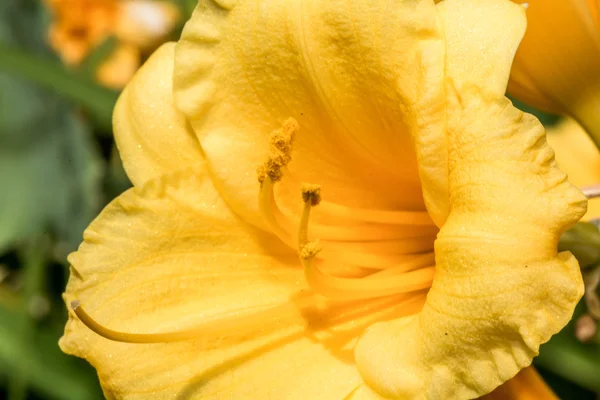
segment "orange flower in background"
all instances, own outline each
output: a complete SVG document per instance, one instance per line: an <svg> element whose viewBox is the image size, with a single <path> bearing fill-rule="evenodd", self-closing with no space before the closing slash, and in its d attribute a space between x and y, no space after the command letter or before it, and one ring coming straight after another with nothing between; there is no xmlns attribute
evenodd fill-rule
<svg viewBox="0 0 600 400"><path fill-rule="evenodd" d="M511 73L508 92L515 97L541 110L568 115L576 119L594 139L598 146L600 142L600 0L527 0L527 30L517 52Z"/></svg>
<svg viewBox="0 0 600 400"><path fill-rule="evenodd" d="M137 0L45 0L54 19L49 32L50 44L60 56L64 63L70 66L77 66L101 44L113 35L118 41L117 47L112 53L100 66L96 73L97 79L107 87L122 88L129 80L141 64L143 53L150 51L162 42L170 31L174 28L180 17L177 7L167 1Z"/></svg>

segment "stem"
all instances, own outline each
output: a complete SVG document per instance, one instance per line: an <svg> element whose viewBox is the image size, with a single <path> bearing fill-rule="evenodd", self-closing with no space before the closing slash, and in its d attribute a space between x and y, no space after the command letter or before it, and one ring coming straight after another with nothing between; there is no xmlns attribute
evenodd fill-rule
<svg viewBox="0 0 600 400"><path fill-rule="evenodd" d="M82 74L67 69L59 63L53 60L34 56L18 49L0 43L0 72L6 72L22 78L51 90L87 108L94 119L99 123L102 129L111 130L112 111L118 97L118 93L98 85Z"/></svg>

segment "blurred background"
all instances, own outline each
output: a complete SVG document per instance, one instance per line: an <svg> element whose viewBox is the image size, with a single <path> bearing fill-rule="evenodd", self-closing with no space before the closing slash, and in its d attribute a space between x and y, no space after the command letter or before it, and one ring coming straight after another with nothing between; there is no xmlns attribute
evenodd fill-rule
<svg viewBox="0 0 600 400"><path fill-rule="evenodd" d="M163 42L177 39L196 2L190 0L0 0L0 400L44 399L71 400L103 398L95 372L85 361L62 354L57 345L68 314L61 298L68 276L67 255L79 246L84 228L111 199L130 187L114 144L111 127L111 113L119 92L147 57ZM534 363L561 399L597 399L600 392L600 335L597 331L599 312L597 289L600 278L600 237L595 219L600 216L595 202L586 218L590 223L581 223L565 234L560 247L574 252L582 264L588 290L569 325L543 347ZM553 91L525 79L539 76L526 57L540 58L524 45L517 60L523 68L513 74L511 97L517 106L538 116L548 129L549 141L558 150L557 159L577 186L600 183L600 158L593 132L600 130L593 118L545 100L538 102L531 93ZM598 24L598 2L588 1L590 16ZM553 29L551 21L541 17L536 29ZM584 76L584 84L600 76L600 70L591 65L592 78ZM600 29L596 29L595 44L600 43ZM540 42L533 38L535 51L539 50ZM556 40L549 40L548 46L558 47ZM600 114L600 106L591 112Z"/></svg>

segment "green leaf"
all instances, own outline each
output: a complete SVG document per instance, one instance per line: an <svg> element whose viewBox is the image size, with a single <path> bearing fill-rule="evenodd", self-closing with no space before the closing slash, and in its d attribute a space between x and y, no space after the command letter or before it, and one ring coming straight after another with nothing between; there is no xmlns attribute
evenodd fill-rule
<svg viewBox="0 0 600 400"><path fill-rule="evenodd" d="M534 115L544 126L552 126L556 124L561 120L561 116L544 112L533 107L511 96L508 96L514 106L526 113Z"/></svg>
<svg viewBox="0 0 600 400"><path fill-rule="evenodd" d="M582 315L585 310L584 304L580 302L576 309L573 317L570 323L560 332L552 337L548 343L542 345L540 349L540 354L534 359L534 363L550 371L591 391L600 393L600 345L596 344L583 344L576 339L574 329L574 324L578 317Z"/></svg>
<svg viewBox="0 0 600 400"><path fill-rule="evenodd" d="M600 232L595 224L585 222L580 222L567 231L561 236L558 247L559 251L571 251L579 262L582 268L586 268L600 264Z"/></svg>
<svg viewBox="0 0 600 400"><path fill-rule="evenodd" d="M0 218L3 222L0 226L0 251L27 237L49 230L56 232L60 240L71 250L79 243L83 230L97 212L100 205L101 164L89 129L81 120L63 106L55 103L56 111L52 118L49 114L36 128L35 140L27 144L15 145L3 140L5 132L0 132L0 186L6 189L0 199Z"/></svg>
<svg viewBox="0 0 600 400"><path fill-rule="evenodd" d="M561 400L597 400L596 395L593 393L553 373L538 367L537 370L546 382Z"/></svg>
<svg viewBox="0 0 600 400"><path fill-rule="evenodd" d="M31 84L0 73L0 185L2 192L0 199L0 252L4 251L18 242L47 231L56 233L63 249L62 255L74 249L80 240L82 231L100 208L101 192L102 164L88 123L58 95L42 90ZM40 3L24 0L5 0L0 7L0 40L10 41L16 45L28 46L33 51L44 51L43 38L34 39L36 33L42 35L39 29L41 14ZM0 65L7 62L0 54Z"/></svg>
<svg viewBox="0 0 600 400"><path fill-rule="evenodd" d="M57 345L58 337L56 328L44 327L35 332L34 340L26 340L20 333L20 329L14 329L22 324L23 314L0 306L0 357L0 374L8 375L18 372L32 389L46 398L61 400L102 399L100 393L95 393L97 384L90 373L89 367L82 361L66 355L61 352Z"/></svg>
<svg viewBox="0 0 600 400"><path fill-rule="evenodd" d="M100 86L84 73L79 73L66 69L49 50L46 44L45 20L45 10L40 2L36 0L1 0L0 5L0 71L4 77L3 81L14 81L16 77L35 83L39 87L48 89L84 107L104 130L110 131L112 111L118 95L115 91ZM2 117L24 118L28 113L25 106L21 110L22 116L11 114L5 111ZM1 105L10 104L11 97L3 96ZM10 87L15 85L20 86L18 81L13 84L9 84L8 93L17 93ZM4 92L4 86L0 86L0 92Z"/></svg>
<svg viewBox="0 0 600 400"><path fill-rule="evenodd" d="M97 70L100 66L115 50L117 46L117 42L116 37L112 36L108 38L91 52L91 54L85 58L78 68L78 71L82 73L89 78L93 79L95 75Z"/></svg>
<svg viewBox="0 0 600 400"><path fill-rule="evenodd" d="M57 62L51 59L32 55L13 47L0 44L0 70L9 73L12 77L16 76L37 84L52 91L81 105L87 109L95 120L104 129L110 130L112 111L118 97L118 93L97 84L84 74L68 70Z"/></svg>

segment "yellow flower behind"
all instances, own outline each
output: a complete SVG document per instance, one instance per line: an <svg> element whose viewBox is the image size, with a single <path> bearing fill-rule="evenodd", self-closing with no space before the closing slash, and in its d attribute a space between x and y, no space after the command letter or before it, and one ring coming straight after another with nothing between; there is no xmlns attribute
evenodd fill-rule
<svg viewBox="0 0 600 400"><path fill-rule="evenodd" d="M118 46L110 56L99 68L96 74L99 81L109 87L122 88L129 80L140 65L142 52L153 49L163 41L165 37L174 27L180 17L178 9L170 2L158 0L45 0L54 20L49 31L49 40L51 45L59 54L64 63L70 66L77 66L98 46L110 36L115 36L118 41Z"/></svg>
<svg viewBox="0 0 600 400"><path fill-rule="evenodd" d="M591 134L597 145L600 144L600 0L528 0L527 18L528 22L527 30L517 52L508 87L509 93L529 104L542 110L572 116Z"/></svg>
<svg viewBox="0 0 600 400"><path fill-rule="evenodd" d="M69 259L73 269L64 299L74 307L60 345L64 351L87 359L96 367L107 398L128 399L195 398L377 399L468 399L492 393L490 398L554 398L532 370L526 369L542 344L566 324L583 292L579 267L570 253L556 253L559 235L585 213L586 200L558 169L541 124L533 117L516 110L504 96L512 58L525 28L524 9L505 0L401 0L390 2L363 0L299 1L201 0L179 43L161 46L125 89L115 111L115 132L124 165L135 187L111 203L85 232L83 245Z"/></svg>
<svg viewBox="0 0 600 400"><path fill-rule="evenodd" d="M579 187L595 185L600 181L600 154L597 148L580 125L572 119L565 119L558 124L549 128L547 133L549 145L556 151L556 159L561 169L568 175L570 182ZM590 199L588 202L588 209L586 215L582 218L585 220L600 218L600 199Z"/></svg>

